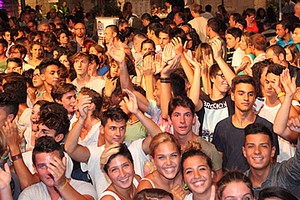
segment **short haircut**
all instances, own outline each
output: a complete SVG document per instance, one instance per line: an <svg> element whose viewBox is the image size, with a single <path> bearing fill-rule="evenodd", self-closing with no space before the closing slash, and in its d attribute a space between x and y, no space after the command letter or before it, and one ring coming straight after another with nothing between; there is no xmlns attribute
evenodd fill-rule
<svg viewBox="0 0 300 200"><path fill-rule="evenodd" d="M267 43L266 37L263 34L257 33L251 36L250 37L251 44L253 45L255 49L262 51L264 51L266 49Z"/></svg>
<svg viewBox="0 0 300 200"><path fill-rule="evenodd" d="M0 108L4 110L6 114L6 115L13 114L15 118L18 112L18 103L15 99L11 98L10 93L2 92L0 92Z"/></svg>
<svg viewBox="0 0 300 200"><path fill-rule="evenodd" d="M20 44L16 44L12 46L9 48L9 53L10 53L15 50L18 50L20 53L21 54L23 55L23 59L24 59L27 53L27 51L26 47Z"/></svg>
<svg viewBox="0 0 300 200"><path fill-rule="evenodd" d="M193 3L194 4L190 5L190 11L192 11L196 13L201 13L202 9L203 8L199 5L201 4Z"/></svg>
<svg viewBox="0 0 300 200"><path fill-rule="evenodd" d="M40 63L38 68L39 68L41 74L44 74L48 66L53 65L55 65L60 68L64 65L57 60L52 58L44 58L41 63Z"/></svg>
<svg viewBox="0 0 300 200"><path fill-rule="evenodd" d="M170 193L162 189L156 188L147 188L138 192L134 200L158 200L166 197L170 197L173 200L173 195Z"/></svg>
<svg viewBox="0 0 300 200"><path fill-rule="evenodd" d="M118 122L123 121L127 122L129 118L127 114L120 108L116 107L111 107L113 108L110 108L104 112L103 113L101 116L101 123L104 127L107 123L108 119L111 119L109 120L114 121Z"/></svg>
<svg viewBox="0 0 300 200"><path fill-rule="evenodd" d="M210 67L209 74L210 79L211 78L215 78L218 72L221 70L218 64L214 63L216 64L214 64Z"/></svg>
<svg viewBox="0 0 300 200"><path fill-rule="evenodd" d="M149 155L151 155L154 159L155 155L155 151L158 147L160 144L164 143L169 142L175 145L176 149L179 154L181 154L181 149L180 144L178 140L174 135L167 132L163 132L158 134L153 137L149 146Z"/></svg>
<svg viewBox="0 0 300 200"><path fill-rule="evenodd" d="M24 78L22 77L23 78L19 78L13 81L9 81L4 84L3 87L4 92L8 93L10 94L10 98L15 99L15 100L18 104L22 104L26 103L27 99L27 86Z"/></svg>
<svg viewBox="0 0 300 200"><path fill-rule="evenodd" d="M144 13L143 15L142 13L141 20L143 20L151 21L151 15L148 13Z"/></svg>
<svg viewBox="0 0 300 200"><path fill-rule="evenodd" d="M212 8L212 6L208 4L208 5L205 6L205 11L207 12L211 12Z"/></svg>
<svg viewBox="0 0 300 200"><path fill-rule="evenodd" d="M64 94L65 94L72 91L76 92L76 86L70 83L61 83L63 84L58 84L57 86L52 88L51 92L51 96L55 102L56 99L57 100L61 100Z"/></svg>
<svg viewBox="0 0 300 200"><path fill-rule="evenodd" d="M231 13L233 14L229 15L233 17L233 21L235 21L235 23L238 19L242 18L241 14L237 13Z"/></svg>
<svg viewBox="0 0 300 200"><path fill-rule="evenodd" d="M162 25L160 23L152 22L154 23L150 23L148 27L150 31L154 31L156 37L159 37L159 33L162 28Z"/></svg>
<svg viewBox="0 0 300 200"><path fill-rule="evenodd" d="M39 123L43 124L49 128L50 129L52 129L56 131L55 136L62 134L65 136L69 131L70 121L68 117L68 113L66 109L63 106L53 102L49 102L41 106L40 111L41 114L40 115Z"/></svg>
<svg viewBox="0 0 300 200"><path fill-rule="evenodd" d="M176 28L172 29L169 36L170 36L170 39L172 39L176 37L180 37L182 41L182 44L184 44L187 39L185 32L180 28Z"/></svg>
<svg viewBox="0 0 300 200"><path fill-rule="evenodd" d="M35 146L32 153L32 161L35 166L36 162L36 155L40 153L51 153L56 151L58 152L61 159L65 156L64 155L63 149L60 145L60 144L55 141L55 139L49 136L43 136L39 138L35 141Z"/></svg>
<svg viewBox="0 0 300 200"><path fill-rule="evenodd" d="M290 32L292 30L291 25L291 23L287 20L281 20L283 21L279 21L277 24L277 25L281 24L283 28L284 29L288 29Z"/></svg>
<svg viewBox="0 0 300 200"><path fill-rule="evenodd" d="M267 73L265 74L267 74L271 73L277 75L275 76L280 76L280 73L281 75L283 71L286 67L283 66L279 64L273 63L269 65L268 68Z"/></svg>
<svg viewBox="0 0 300 200"><path fill-rule="evenodd" d="M176 108L177 107L181 106L182 107L189 108L194 116L195 112L195 106L191 99L186 96L176 96L178 97L174 97L169 103L168 108L168 114L170 118L172 118L172 114L173 112Z"/></svg>
<svg viewBox="0 0 300 200"><path fill-rule="evenodd" d="M71 59L73 62L77 59L84 59L84 58L88 60L89 63L90 61L90 55L87 53L82 52L78 52L72 56Z"/></svg>
<svg viewBox="0 0 300 200"><path fill-rule="evenodd" d="M246 126L244 130L245 135L245 139L247 135L254 134L263 134L269 136L270 141L272 146L274 146L273 134L272 133L266 126L260 123L252 123L254 124L250 124ZM246 143L246 140L245 141Z"/></svg>
<svg viewBox="0 0 300 200"><path fill-rule="evenodd" d="M220 23L218 19L216 18L210 18L207 22L207 26L211 28L214 32L219 33L220 29Z"/></svg>
<svg viewBox="0 0 300 200"><path fill-rule="evenodd" d="M238 76L237 76L232 79L232 83L231 90L233 92L235 92L236 86L241 83L249 84L253 86L254 87L255 95L256 96L257 89L255 88L257 88L257 84L256 84L254 79L252 79L254 78L248 75L240 75Z"/></svg>
<svg viewBox="0 0 300 200"><path fill-rule="evenodd" d="M18 58L8 58L6 62L7 62L7 64L10 62L14 62L18 64L19 65L17 66L22 68L22 60Z"/></svg>
<svg viewBox="0 0 300 200"><path fill-rule="evenodd" d="M238 28L233 27L229 27L226 31L226 34L228 34L232 35L235 39L239 37L240 39L242 35L242 31Z"/></svg>
<svg viewBox="0 0 300 200"><path fill-rule="evenodd" d="M285 52L284 48L277 44L275 44L270 46L265 50L267 51L272 50L275 55L278 56L281 54L285 55L284 56L284 59L286 59L286 50Z"/></svg>
<svg viewBox="0 0 300 200"><path fill-rule="evenodd" d="M142 41L141 45L141 49L143 49L143 45L146 44L152 44L152 45L155 51L155 46L156 48L154 41L150 39L145 39L147 40Z"/></svg>
<svg viewBox="0 0 300 200"><path fill-rule="evenodd" d="M95 104L95 109L92 114L95 118L99 118L100 117L99 114L101 112L103 101L102 97L99 93L92 89L86 87L82 87L80 91L78 92L84 95L87 95L92 98L90 102Z"/></svg>

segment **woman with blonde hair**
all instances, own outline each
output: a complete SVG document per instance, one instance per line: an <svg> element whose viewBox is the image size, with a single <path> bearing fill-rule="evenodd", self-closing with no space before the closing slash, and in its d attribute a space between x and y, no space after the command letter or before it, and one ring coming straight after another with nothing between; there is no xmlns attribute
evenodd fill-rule
<svg viewBox="0 0 300 200"><path fill-rule="evenodd" d="M101 167L109 179L110 179L111 183L108 187L102 194L99 199L104 200L113 200L111 199L120 200L130 200L134 198L136 194L136 188L140 179L140 177L134 173L133 159L131 154L127 147L124 143L118 144L120 143L115 143L105 148L102 154L100 159Z"/></svg>
<svg viewBox="0 0 300 200"><path fill-rule="evenodd" d="M180 170L181 148L179 143L177 139L172 135L168 133L164 132L154 136L149 146L150 150L150 154L151 160L154 164L156 169L151 173L142 179L139 184L137 190L140 191L146 188L159 188L164 190L173 194L174 197L179 197L183 199L185 195L182 175L181 176Z"/></svg>

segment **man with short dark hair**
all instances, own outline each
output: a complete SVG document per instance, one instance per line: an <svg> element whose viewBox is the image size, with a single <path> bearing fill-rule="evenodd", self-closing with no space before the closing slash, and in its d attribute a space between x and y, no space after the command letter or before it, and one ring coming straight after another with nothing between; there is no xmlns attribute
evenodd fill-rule
<svg viewBox="0 0 300 200"><path fill-rule="evenodd" d="M244 131L245 135L244 137L245 141L242 148L244 157L246 158L250 168L245 174L249 177L253 185L255 197L259 197L258 196L259 191L267 187L271 186L275 186L282 187L288 190L298 198L300 198L300 188L299 184L300 178L300 143L298 138L298 142L295 155L295 156L286 161L281 163L271 162L276 156L276 146L274 143L274 139L272 136L272 132L267 127L262 124L258 123L254 123L247 126Z"/></svg>
<svg viewBox="0 0 300 200"><path fill-rule="evenodd" d="M270 45L277 44L283 47L284 47L289 44L294 44L294 41L291 34L291 25L289 21L287 20L283 20L279 22L278 22L276 26L276 32L277 36L276 36L270 40Z"/></svg>
<svg viewBox="0 0 300 200"><path fill-rule="evenodd" d="M44 136L37 139L35 146L32 153L32 157L33 165L40 180L41 181L28 187L24 189L19 198L20 200L35 199L51 199L51 197L55 197L59 199L79 199L92 200L96 198L96 193L92 185L89 183L72 179L65 176L66 164L66 159L64 155L63 148L52 137L48 136Z"/></svg>
<svg viewBox="0 0 300 200"><path fill-rule="evenodd" d="M273 126L271 123L255 114L252 110L256 97L256 84L253 78L247 75L241 75L236 77L232 81L232 89L231 97L235 104L235 113L221 121L217 124L215 129L212 142L216 147L220 154L223 158L223 169L237 169L241 171L246 171L249 167L246 161L243 157L241 149L244 143L244 139L243 130L247 125L254 123L262 123L266 125L271 131ZM278 143L277 136L273 134L274 141L278 150Z"/></svg>
<svg viewBox="0 0 300 200"><path fill-rule="evenodd" d="M6 40L4 39L0 39L0 73L1 73L5 72L6 68L6 64L8 63L6 63L7 59L6 53L8 46L8 44Z"/></svg>
<svg viewBox="0 0 300 200"><path fill-rule="evenodd" d="M21 59L17 58L8 58L7 60L6 73L8 73L15 72L20 74L21 75L23 71L22 68L22 63Z"/></svg>
<svg viewBox="0 0 300 200"><path fill-rule="evenodd" d="M75 34L74 40L77 44L77 52L81 52L83 45L84 42L86 38L86 28L84 22L78 21L79 22L75 23L74 30L74 36Z"/></svg>

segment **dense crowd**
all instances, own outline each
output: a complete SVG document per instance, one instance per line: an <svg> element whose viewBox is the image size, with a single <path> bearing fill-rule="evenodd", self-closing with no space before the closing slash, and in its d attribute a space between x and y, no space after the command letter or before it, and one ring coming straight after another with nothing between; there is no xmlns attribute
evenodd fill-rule
<svg viewBox="0 0 300 200"><path fill-rule="evenodd" d="M98 26L93 13L85 13L82 7L78 6L70 10L64 1L61 6L54 5L44 19L39 5L34 9L28 6L20 13L20 17L8 17L4 9L0 12L0 199L10 200L45 199L149 200L156 199L174 200L276 199L300 199L300 103L300 3L284 0L283 20L278 20L272 7L255 9L249 7L242 13L228 13L221 4L216 13L212 13L212 7L206 4L204 12L198 3L184 4L190 1L175 1L165 0L165 10L153 5L152 12L138 16L132 12L132 3L125 2L121 11L112 15L119 18L118 23L104 27L104 41L98 37Z"/></svg>

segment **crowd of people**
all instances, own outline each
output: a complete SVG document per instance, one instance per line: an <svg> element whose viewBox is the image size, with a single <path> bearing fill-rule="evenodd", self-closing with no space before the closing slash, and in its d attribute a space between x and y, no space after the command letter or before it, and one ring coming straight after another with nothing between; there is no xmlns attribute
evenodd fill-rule
<svg viewBox="0 0 300 200"><path fill-rule="evenodd" d="M204 12L201 5L194 3L185 7L184 1L166 1L167 18L161 19L157 16L146 13L139 17L132 12L132 5L129 1L124 4L123 12L117 13L120 22L104 27L104 44L98 43L97 29L93 14L85 14L80 6L70 11L65 1L61 7L52 7L44 20L39 11L28 6L21 13L19 18L7 16L4 11L0 12L0 193L0 199L10 200L47 199L148 200L153 199L178 200L275 199L292 200L300 198L300 52L300 4L285 0L285 6L292 7L293 13L286 13L283 20L278 21L272 8L261 9L248 8L242 13L228 13L221 4L216 13L211 13L211 5L206 5Z"/></svg>

